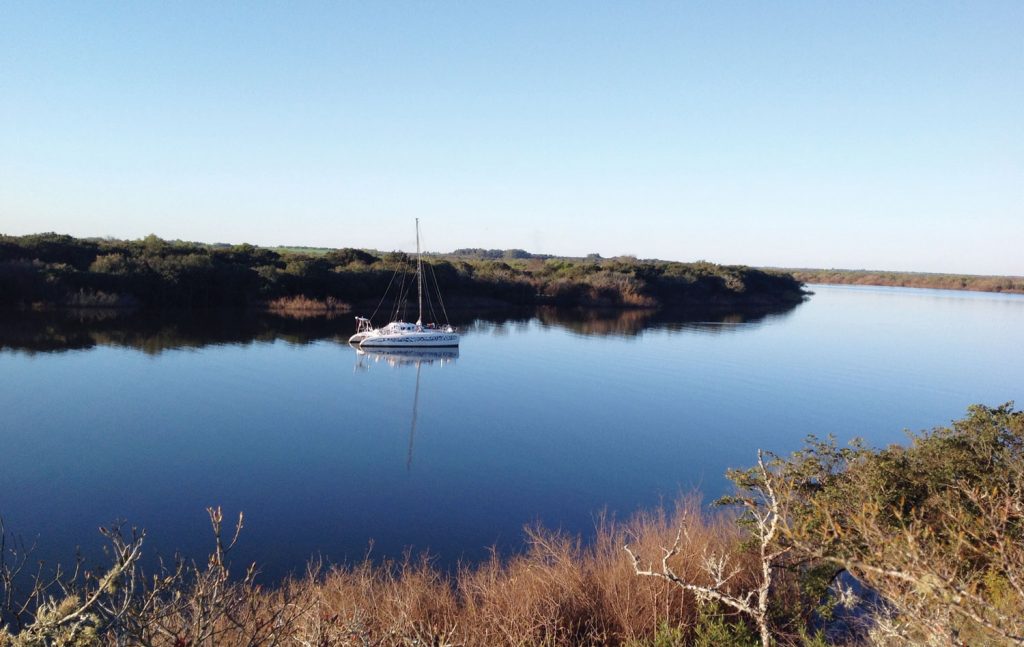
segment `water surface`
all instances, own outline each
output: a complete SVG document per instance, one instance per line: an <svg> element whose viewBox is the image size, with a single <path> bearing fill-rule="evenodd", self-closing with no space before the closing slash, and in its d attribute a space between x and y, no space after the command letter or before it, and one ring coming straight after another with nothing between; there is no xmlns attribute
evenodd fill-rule
<svg viewBox="0 0 1024 647"><path fill-rule="evenodd" d="M751 465L758 448L791 451L809 434L861 437L876 445L903 441L903 430L946 424L972 404L1024 399L1024 297L930 290L816 286L809 302L782 313L567 313L547 310L468 320L458 357L362 357L344 343L350 331L349 319L296 321L254 316L198 316L133 323L95 313L86 321L42 317L0 320L0 512L10 529L38 542L41 557L69 559L76 546L99 547L98 525L120 518L148 529L152 549L202 555L209 543L203 509L214 504L248 515L239 557L260 562L270 579L299 568L315 553L334 560L360 558L373 542L373 556L398 556L404 548L429 549L444 563L481 558L492 544L511 551L520 545L522 524L537 522L585 534L602 508L621 516L698 487L709 499L726 491L725 469Z"/></svg>

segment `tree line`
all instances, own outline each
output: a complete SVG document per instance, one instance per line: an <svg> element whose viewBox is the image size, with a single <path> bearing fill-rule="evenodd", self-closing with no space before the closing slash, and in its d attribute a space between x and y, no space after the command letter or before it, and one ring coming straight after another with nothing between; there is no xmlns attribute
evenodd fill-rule
<svg viewBox="0 0 1024 647"><path fill-rule="evenodd" d="M322 254L278 251L246 244L230 246L164 240L154 235L138 240L83 239L52 233L0 237L0 307L55 306L138 306L152 308L255 306L291 299L348 304L376 303L397 275L407 276L414 266L404 252L381 253L349 248L335 249ZM788 274L704 262L684 263L616 258L561 259L503 254L502 258L432 255L425 260L429 282L437 282L449 303L468 307L499 304L544 304L649 307L717 303L753 304L798 303L803 297L800 282Z"/></svg>

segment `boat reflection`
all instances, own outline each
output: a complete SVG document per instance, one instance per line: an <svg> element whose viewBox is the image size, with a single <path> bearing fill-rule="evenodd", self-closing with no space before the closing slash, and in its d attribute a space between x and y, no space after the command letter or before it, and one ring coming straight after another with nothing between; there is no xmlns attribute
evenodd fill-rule
<svg viewBox="0 0 1024 647"><path fill-rule="evenodd" d="M459 347L413 348L370 348L360 347L354 344L349 345L356 350L357 360L356 368L364 370L370 365L383 362L392 367L411 366L419 367L423 364L432 364L437 363L444 365L453 363L459 356Z"/></svg>
<svg viewBox="0 0 1024 647"><path fill-rule="evenodd" d="M409 366L416 366L416 379L413 399L406 467L407 471L411 471L413 459L415 434L417 426L421 371L422 366L437 363L442 366L453 363L459 356L459 347L427 348L374 348L370 349L362 348L355 344L349 344L356 352L355 372L369 370L371 364L384 363L393 368Z"/></svg>

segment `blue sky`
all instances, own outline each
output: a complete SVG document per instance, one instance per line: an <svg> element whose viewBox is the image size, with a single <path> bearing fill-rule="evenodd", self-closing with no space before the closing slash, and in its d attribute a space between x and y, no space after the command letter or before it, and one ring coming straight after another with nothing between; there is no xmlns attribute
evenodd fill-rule
<svg viewBox="0 0 1024 647"><path fill-rule="evenodd" d="M85 236L141 237L149 233L188 240L411 249L413 217L422 218L426 248L517 247L544 253L618 255L768 265L1024 274L1024 1L952 3L555 2L173 3L6 2L0 5L0 232L14 234L51 230Z"/></svg>

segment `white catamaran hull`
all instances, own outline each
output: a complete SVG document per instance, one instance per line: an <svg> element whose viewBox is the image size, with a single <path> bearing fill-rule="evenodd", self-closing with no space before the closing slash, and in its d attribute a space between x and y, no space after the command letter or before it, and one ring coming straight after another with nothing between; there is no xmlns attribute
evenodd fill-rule
<svg viewBox="0 0 1024 647"><path fill-rule="evenodd" d="M405 332L394 334L375 335L371 334L362 338L359 342L360 347L450 347L459 345L459 335L455 333L436 331L418 331L416 332Z"/></svg>

